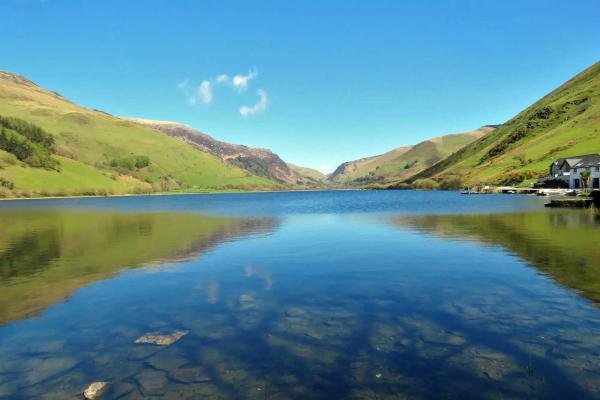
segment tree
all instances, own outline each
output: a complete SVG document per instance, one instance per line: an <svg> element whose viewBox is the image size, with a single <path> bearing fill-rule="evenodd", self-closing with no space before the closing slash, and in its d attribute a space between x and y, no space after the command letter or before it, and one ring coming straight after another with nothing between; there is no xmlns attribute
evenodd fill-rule
<svg viewBox="0 0 600 400"><path fill-rule="evenodd" d="M591 171L588 169L583 169L582 171L581 169L580 176L582 181L582 185L585 193L589 187L589 180L591 175Z"/></svg>

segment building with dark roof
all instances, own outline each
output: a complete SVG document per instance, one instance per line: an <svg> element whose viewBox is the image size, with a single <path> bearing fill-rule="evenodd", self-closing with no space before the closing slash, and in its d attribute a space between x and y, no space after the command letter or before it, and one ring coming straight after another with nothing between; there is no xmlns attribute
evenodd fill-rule
<svg viewBox="0 0 600 400"><path fill-rule="evenodd" d="M539 181L562 181L572 189L595 188L600 188L600 154L589 154L566 157L555 160L549 167L549 175ZM588 179L584 179L585 171L589 171L590 175Z"/></svg>

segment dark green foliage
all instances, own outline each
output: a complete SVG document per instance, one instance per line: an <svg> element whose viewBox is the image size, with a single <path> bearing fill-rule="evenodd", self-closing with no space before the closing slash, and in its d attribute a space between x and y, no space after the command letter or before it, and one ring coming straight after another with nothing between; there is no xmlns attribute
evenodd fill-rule
<svg viewBox="0 0 600 400"><path fill-rule="evenodd" d="M540 188L569 188L569 184L563 180L557 179L549 179L540 184L535 184L535 187Z"/></svg>
<svg viewBox="0 0 600 400"><path fill-rule="evenodd" d="M12 131L2 128L0 132L0 149L4 150L10 153L15 155L19 160L24 161L28 158L33 155L34 150L31 142L21 136L17 134Z"/></svg>
<svg viewBox="0 0 600 400"><path fill-rule="evenodd" d="M2 187L6 188L10 190L14 189L14 183L11 181L0 177L0 187Z"/></svg>
<svg viewBox="0 0 600 400"><path fill-rule="evenodd" d="M39 167L58 170L59 165L58 161L52 158L51 155L54 149L54 140L53 136L37 126L17 118L8 118L0 116L0 149L12 154L18 159L34 167Z"/></svg>
<svg viewBox="0 0 600 400"><path fill-rule="evenodd" d="M133 155L133 156L116 159L113 159L110 163L111 167L123 169L131 171L138 170L146 167L150 165L150 160L148 156L140 155Z"/></svg>
<svg viewBox="0 0 600 400"><path fill-rule="evenodd" d="M460 178L450 178L452 179L443 180L439 182L439 188L442 190L455 190L460 189L464 187L464 184Z"/></svg>
<svg viewBox="0 0 600 400"><path fill-rule="evenodd" d="M518 171L507 173L501 181L496 183L500 185L506 185L508 186L517 185L522 182L534 178L539 178L539 175L533 171L529 170L523 171Z"/></svg>
<svg viewBox="0 0 600 400"><path fill-rule="evenodd" d="M6 128L14 131L20 134L32 142L40 145L51 152L55 144L54 137L39 127L26 121L17 118L0 116L0 127Z"/></svg>
<svg viewBox="0 0 600 400"><path fill-rule="evenodd" d="M407 163L404 165L403 169L409 169L418 163L418 160L414 160L414 161Z"/></svg>

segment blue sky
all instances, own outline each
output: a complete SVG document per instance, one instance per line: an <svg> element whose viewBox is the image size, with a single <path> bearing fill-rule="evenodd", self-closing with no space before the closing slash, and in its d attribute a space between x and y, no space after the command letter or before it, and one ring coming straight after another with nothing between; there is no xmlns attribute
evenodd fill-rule
<svg viewBox="0 0 600 400"><path fill-rule="evenodd" d="M600 2L594 1L287 1L148 1L4 0L0 2L2 29L0 36L0 69L16 72L83 105L119 115L183 122L225 141L270 148L287 161L317 168L375 154L443 134L470 130L485 124L501 123L600 58Z"/></svg>

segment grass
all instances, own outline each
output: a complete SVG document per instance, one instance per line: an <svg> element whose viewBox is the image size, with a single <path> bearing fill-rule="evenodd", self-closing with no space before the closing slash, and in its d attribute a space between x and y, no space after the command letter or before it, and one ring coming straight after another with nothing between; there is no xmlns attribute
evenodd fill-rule
<svg viewBox="0 0 600 400"><path fill-rule="evenodd" d="M1 171L0 175L8 177L18 184L18 188L24 191L45 193L49 195L56 195L75 194L79 192L105 191L110 194L129 193L152 190L151 185L131 177L121 176L109 171L104 171L70 159L58 156L61 167L60 172L56 171L19 165L14 165L6 167Z"/></svg>
<svg viewBox="0 0 600 400"><path fill-rule="evenodd" d="M45 191L61 191L67 189L129 190L146 184L151 186L166 178L176 183L178 187L261 189L281 187L269 179L254 176L239 168L227 164L213 155L198 150L182 141L168 136L156 130L97 111L79 106L56 94L23 80L17 82L0 77L0 115L20 118L35 124L54 136L56 152L61 163L60 173L54 175L42 172L35 168L19 167L5 167L0 173L13 180L17 189ZM150 165L130 172L133 177L122 180L112 180L104 175L107 171L120 172L113 161L131 157L148 157ZM5 164L0 157L0 165Z"/></svg>
<svg viewBox="0 0 600 400"><path fill-rule="evenodd" d="M562 157L600 152L600 62L595 64L532 105L487 136L468 145L454 154L416 175L412 179L432 178L442 180L452 177L460 177L468 184L512 184L525 185L548 173L549 165L556 159Z"/></svg>

